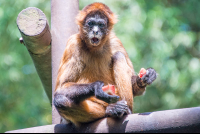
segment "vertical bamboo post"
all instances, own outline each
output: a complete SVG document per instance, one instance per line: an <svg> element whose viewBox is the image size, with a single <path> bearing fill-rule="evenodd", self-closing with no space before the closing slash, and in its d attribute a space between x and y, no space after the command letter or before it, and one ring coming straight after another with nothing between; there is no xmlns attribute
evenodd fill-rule
<svg viewBox="0 0 200 134"><path fill-rule="evenodd" d="M52 98L54 93L58 69L59 67L60 60L63 54L68 38L73 34L74 34L78 32L78 28L76 24L75 23L75 18L78 13L79 7L79 1L77 0L51 0L51 25L52 45ZM60 123L60 117L56 110L54 106L52 104L52 122L53 124L57 124Z"/></svg>

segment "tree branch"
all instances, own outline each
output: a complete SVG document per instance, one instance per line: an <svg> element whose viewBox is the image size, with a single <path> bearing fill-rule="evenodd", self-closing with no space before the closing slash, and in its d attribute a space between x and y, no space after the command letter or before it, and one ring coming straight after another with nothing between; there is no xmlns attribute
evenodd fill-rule
<svg viewBox="0 0 200 134"><path fill-rule="evenodd" d="M20 32L22 36L22 38L20 38L20 43L22 43L26 46L33 61L39 76L42 82L43 86L50 101L51 103L52 99L52 83L51 78L52 80L51 69L51 36L48 23L46 17L43 12L39 9L34 7L30 7L25 9L20 12L17 18L17 25Z"/></svg>

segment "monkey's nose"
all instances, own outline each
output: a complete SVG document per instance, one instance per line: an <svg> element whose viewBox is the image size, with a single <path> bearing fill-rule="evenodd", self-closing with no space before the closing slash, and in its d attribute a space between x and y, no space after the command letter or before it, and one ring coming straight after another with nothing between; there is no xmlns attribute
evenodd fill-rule
<svg viewBox="0 0 200 134"><path fill-rule="evenodd" d="M98 35L98 31L93 31L94 36L95 35Z"/></svg>

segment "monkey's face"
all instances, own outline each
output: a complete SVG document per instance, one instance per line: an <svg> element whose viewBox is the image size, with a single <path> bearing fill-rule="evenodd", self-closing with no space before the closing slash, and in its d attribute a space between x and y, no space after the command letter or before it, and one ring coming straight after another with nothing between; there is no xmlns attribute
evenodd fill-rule
<svg viewBox="0 0 200 134"><path fill-rule="evenodd" d="M84 32L87 38L87 39L92 46L98 46L101 42L104 37L107 33L108 32L107 27L107 22L108 22L106 17L99 13L95 13L95 14L87 16L84 26Z"/></svg>

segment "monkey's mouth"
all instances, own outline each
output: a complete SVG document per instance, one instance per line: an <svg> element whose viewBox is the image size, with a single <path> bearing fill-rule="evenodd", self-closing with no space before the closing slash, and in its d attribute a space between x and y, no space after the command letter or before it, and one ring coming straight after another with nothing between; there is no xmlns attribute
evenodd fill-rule
<svg viewBox="0 0 200 134"><path fill-rule="evenodd" d="M95 37L94 36L91 40L93 44L94 42L96 45L99 41L99 39Z"/></svg>

